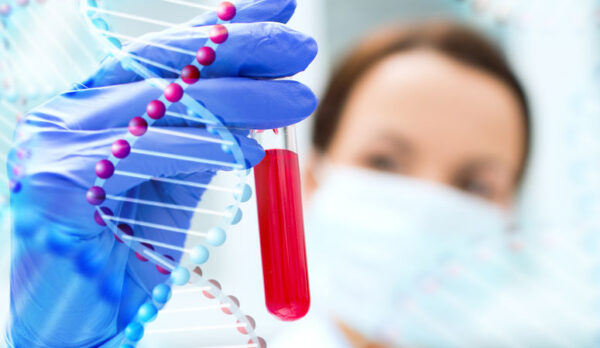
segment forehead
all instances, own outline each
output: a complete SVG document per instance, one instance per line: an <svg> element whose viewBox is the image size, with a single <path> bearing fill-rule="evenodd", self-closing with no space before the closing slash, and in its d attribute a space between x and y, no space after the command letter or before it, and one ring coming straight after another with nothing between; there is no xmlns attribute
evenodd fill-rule
<svg viewBox="0 0 600 348"><path fill-rule="evenodd" d="M524 147L524 128L518 100L511 89L497 78L479 69L463 64L441 54L427 49L421 49L389 56L369 70L355 86L349 97L343 112L339 130L333 144L340 141L348 154L382 133L396 133L412 142L419 144L423 151L449 152L456 156L495 156L518 167Z"/></svg>

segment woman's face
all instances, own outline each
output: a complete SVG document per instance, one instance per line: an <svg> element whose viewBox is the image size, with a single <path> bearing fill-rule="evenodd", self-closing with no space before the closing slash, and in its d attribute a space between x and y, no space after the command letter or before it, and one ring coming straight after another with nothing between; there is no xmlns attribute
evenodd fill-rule
<svg viewBox="0 0 600 348"><path fill-rule="evenodd" d="M519 173L525 150L525 133L519 101L509 87L493 76L476 68L460 63L432 50L421 49L390 56L379 63L367 73L355 86L344 109L338 129L327 152L327 157L337 164L357 166L430 180L442 183L502 205L509 205L516 188Z"/></svg>

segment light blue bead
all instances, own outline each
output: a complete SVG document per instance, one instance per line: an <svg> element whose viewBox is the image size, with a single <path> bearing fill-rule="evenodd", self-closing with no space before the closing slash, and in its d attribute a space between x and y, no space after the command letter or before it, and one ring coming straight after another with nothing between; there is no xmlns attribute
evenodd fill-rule
<svg viewBox="0 0 600 348"><path fill-rule="evenodd" d="M171 276L172 283L179 286L185 285L188 282L190 278L190 274L188 270L184 267L179 266L172 271Z"/></svg>
<svg viewBox="0 0 600 348"><path fill-rule="evenodd" d="M197 245L199 246L194 247L191 252L190 255L192 261L196 264L204 264L209 258L209 252L207 248L201 245Z"/></svg>
<svg viewBox="0 0 600 348"><path fill-rule="evenodd" d="M144 328L140 323L136 322L132 322L126 327L125 332L125 337L129 340L133 342L138 342L143 337L144 333Z"/></svg>
<svg viewBox="0 0 600 348"><path fill-rule="evenodd" d="M168 302L171 297L171 288L165 284L158 284L153 290L153 300L158 303L163 304L167 302Z"/></svg>
<svg viewBox="0 0 600 348"><path fill-rule="evenodd" d="M15 88L11 88L4 96L7 101L11 102L15 102L18 98L18 94Z"/></svg>
<svg viewBox="0 0 600 348"><path fill-rule="evenodd" d="M124 69L128 71L133 71L133 60L125 57L120 60L120 63L123 68Z"/></svg>
<svg viewBox="0 0 600 348"><path fill-rule="evenodd" d="M216 227L209 229L209 231L207 237L207 242L211 245L217 247L223 245L226 239L226 234L224 230L220 228Z"/></svg>
<svg viewBox="0 0 600 348"><path fill-rule="evenodd" d="M232 150L231 146L226 144L221 144L221 148L224 153L231 154Z"/></svg>
<svg viewBox="0 0 600 348"><path fill-rule="evenodd" d="M241 192L235 194L235 199L240 201L241 202L246 202L250 199L252 195L252 191L251 187L247 184L242 184L238 186L238 190Z"/></svg>
<svg viewBox="0 0 600 348"><path fill-rule="evenodd" d="M108 40L110 43L118 49L120 50L122 48L122 44L121 41L116 38L112 37L111 36Z"/></svg>
<svg viewBox="0 0 600 348"><path fill-rule="evenodd" d="M226 209L231 213L231 224L234 225L240 222L242 218L242 210L237 207L231 206Z"/></svg>
<svg viewBox="0 0 600 348"><path fill-rule="evenodd" d="M92 20L92 24L98 29L104 31L108 31L109 29L109 28L108 24L104 20L100 18L97 18Z"/></svg>
<svg viewBox="0 0 600 348"><path fill-rule="evenodd" d="M217 129L213 126L209 126L211 125L207 126L207 130L210 134L214 135L218 135L218 133Z"/></svg>
<svg viewBox="0 0 600 348"><path fill-rule="evenodd" d="M89 7L97 8L97 2L94 0L87 0L87 3Z"/></svg>
<svg viewBox="0 0 600 348"><path fill-rule="evenodd" d="M158 310L157 309L152 303L145 303L139 308L138 313L137 315L139 320L145 323L153 321L156 318Z"/></svg>

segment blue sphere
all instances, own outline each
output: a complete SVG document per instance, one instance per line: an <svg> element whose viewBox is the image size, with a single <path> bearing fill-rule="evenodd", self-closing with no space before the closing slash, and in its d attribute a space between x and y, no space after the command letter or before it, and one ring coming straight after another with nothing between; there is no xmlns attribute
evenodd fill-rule
<svg viewBox="0 0 600 348"><path fill-rule="evenodd" d="M158 284L153 290L153 300L158 303L163 304L168 302L171 297L171 288L165 284Z"/></svg>
<svg viewBox="0 0 600 348"><path fill-rule="evenodd" d="M109 42L118 49L120 50L122 47L122 45L121 41L116 38L112 37L108 39Z"/></svg>
<svg viewBox="0 0 600 348"><path fill-rule="evenodd" d="M190 254L191 260L196 264L204 264L209 258L209 250L205 247L201 245L198 245L193 248Z"/></svg>
<svg viewBox="0 0 600 348"><path fill-rule="evenodd" d="M226 209L231 213L232 221L231 219L231 224L234 225L240 222L242 218L242 213L241 209L238 208L233 206L231 206Z"/></svg>
<svg viewBox="0 0 600 348"><path fill-rule="evenodd" d="M221 146L221 150L225 153L230 154L232 153L232 149L231 145L223 144Z"/></svg>
<svg viewBox="0 0 600 348"><path fill-rule="evenodd" d="M144 333L144 328L140 323L136 322L131 322L125 329L125 337L129 340L133 342L138 342L143 337Z"/></svg>
<svg viewBox="0 0 600 348"><path fill-rule="evenodd" d="M171 276L172 283L179 286L185 285L188 282L190 278L190 274L188 270L184 267L179 266L172 271Z"/></svg>
<svg viewBox="0 0 600 348"><path fill-rule="evenodd" d="M250 199L252 195L252 191L251 187L247 184L242 184L238 186L238 188L240 192L235 194L235 199L239 200L242 202L246 202Z"/></svg>
<svg viewBox="0 0 600 348"><path fill-rule="evenodd" d="M158 310L154 304L147 302L140 307L137 314L139 320L145 323L153 321L156 317L158 312Z"/></svg>
<svg viewBox="0 0 600 348"><path fill-rule="evenodd" d="M207 236L207 242L211 245L217 247L223 245L226 239L226 232L222 229L217 227L213 227L215 228L210 229Z"/></svg>
<svg viewBox="0 0 600 348"><path fill-rule="evenodd" d="M92 24L98 29L104 31L108 31L109 29L109 27L107 23L103 19L97 18L92 20Z"/></svg>

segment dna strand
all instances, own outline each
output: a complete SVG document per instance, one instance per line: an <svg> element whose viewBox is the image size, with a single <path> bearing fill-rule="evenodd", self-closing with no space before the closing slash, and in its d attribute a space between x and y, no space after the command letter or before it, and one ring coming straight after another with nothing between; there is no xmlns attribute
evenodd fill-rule
<svg viewBox="0 0 600 348"><path fill-rule="evenodd" d="M99 59L104 52L98 49L97 40L86 28L86 21L81 17L76 1L39 0L16 0L0 3L0 36L2 43L0 51L0 71L3 83L3 99L13 103L19 101L21 105L32 106L31 102L37 102L45 100L72 86L74 81L81 81L97 68Z"/></svg>
<svg viewBox="0 0 600 348"><path fill-rule="evenodd" d="M1 153L6 155L12 143L12 132L30 108L72 86L75 81L81 81L99 66L99 61L104 51L99 50L94 36L87 29L86 22L79 12L78 4L72 1L22 0L0 2L0 78L2 82L0 97L0 121L3 131L0 135ZM21 188L20 180L25 174L24 162L28 156L27 149L19 149L16 156L8 160L11 167L8 184L10 191L17 194Z"/></svg>
<svg viewBox="0 0 600 348"><path fill-rule="evenodd" d="M223 295L219 281L203 279L201 268L197 267L193 270L190 284L182 288L173 289L173 299L161 309L161 314L154 323L148 325L145 334L148 339L141 342L141 346L150 348L172 345L180 347L192 346L232 348L266 348L266 341L255 334L255 319L240 312L239 301L236 297ZM157 312L147 304L141 307L137 317L141 320L153 320ZM248 338L233 344L230 338L239 336ZM163 293L156 291L154 300L165 301L159 297ZM182 333L194 333L182 337ZM234 317L235 323L229 318ZM207 333L199 336L200 332Z"/></svg>
<svg viewBox="0 0 600 348"><path fill-rule="evenodd" d="M567 2L559 2L533 1L527 2L508 0L452 0L468 13L475 15L476 18L486 23L491 23L508 30L518 30L521 28L532 27L534 21L536 26L541 26L544 31L555 31L566 24L582 29L589 23L600 24L600 14L599 10L586 12L580 8L576 8ZM541 17L540 13L545 13ZM598 4L594 7L598 8Z"/></svg>
<svg viewBox="0 0 600 348"><path fill-rule="evenodd" d="M201 289L206 297L215 299L223 312L236 318L235 329L249 338L243 344L222 346L227 347L265 347L265 341L256 335L254 320L241 312L237 298L223 295L217 281L204 280L200 266L209 259L209 248L221 246L225 241L227 228L241 221L242 213L239 205L251 197L251 188L246 182L247 164L236 137L213 113L186 93L186 89L198 81L204 67L209 66L217 60L218 48L228 40L227 23L236 16L236 8L230 1L213 6L178 0L161 0L143 4L89 0L82 2L82 10L88 17L90 27L105 39L104 44L125 70L132 71L163 92L159 98L148 101L146 112L142 116L132 115L127 134L115 142L106 158L98 162L95 168L96 181L86 194L88 202L97 207L92 222L111 230L116 240L132 250L141 266L155 268L164 278L164 282L154 287L152 299L141 306L134 320L125 328L122 348L134 346L144 338L145 327L165 305L169 293L186 292ZM165 29L183 28L183 24L173 24L144 13L145 8L161 13L182 13L186 16L201 9L205 13L216 11L218 21L206 29L206 43L195 52L149 40L137 33L130 33L125 29L143 27ZM146 199L111 192L108 185L114 177L142 180L150 184L163 185L167 192L170 186L204 191L199 206L174 204L161 197ZM127 168L127 159L133 156L145 156L150 162L155 158L181 162L216 166L227 172L206 181L206 173L172 177L155 176L138 168ZM150 206L188 217L194 214L202 215L202 221L194 223L191 229L177 225L174 220L158 221L152 216L124 217L108 205L117 203ZM180 141L197 141L200 146L211 146L212 152L220 152L227 160L216 159L209 154L199 155L191 151L187 153L169 153L161 151L160 144L144 148L143 136L153 133ZM162 50L175 52L189 57L187 65L180 67L169 66L127 51L127 43L158 48ZM184 120L205 131L202 135L152 126L164 118ZM217 330L223 326L207 323L193 329L199 332ZM155 331L148 330L148 334L182 332L182 327ZM166 80L161 76L165 72L178 77L174 80ZM172 285L182 287L171 290Z"/></svg>
<svg viewBox="0 0 600 348"><path fill-rule="evenodd" d="M402 290L402 295L396 303L391 304L391 312L396 313L387 324L390 330L382 329L385 338L390 342L428 346L463 347L485 345L491 342L500 347L517 347L545 345L555 347L592 347L596 345L600 332L600 320L598 320L597 297L598 286L590 278L594 268L594 258L584 252L579 240L574 240L560 231L551 231L543 229L545 236L541 239L536 237L515 235L502 242L486 240L471 244L441 259L436 267L422 272L413 279L413 285Z"/></svg>

